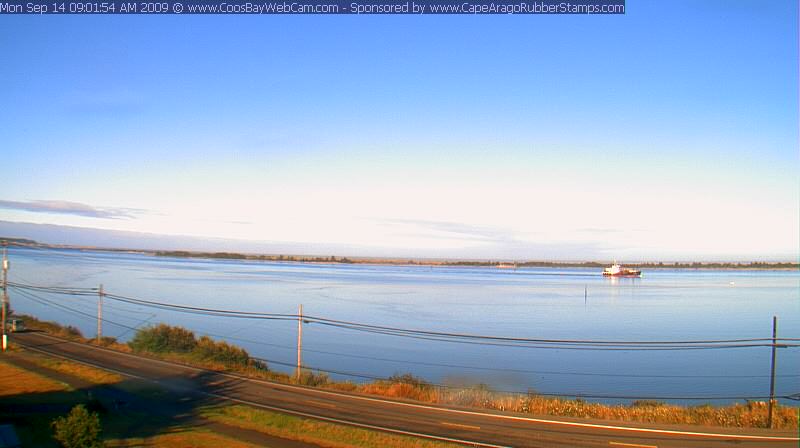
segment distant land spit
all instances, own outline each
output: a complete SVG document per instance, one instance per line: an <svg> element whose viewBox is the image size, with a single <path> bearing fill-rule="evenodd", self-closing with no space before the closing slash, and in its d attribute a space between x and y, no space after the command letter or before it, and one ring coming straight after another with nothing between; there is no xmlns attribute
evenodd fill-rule
<svg viewBox="0 0 800 448"><path fill-rule="evenodd" d="M577 262L560 261L510 260L431 259L366 257L291 255L277 254L250 254L231 252L216 252L173 250L153 250L67 245L44 244L30 239L5 237L0 236L0 242L11 246L50 249L89 250L94 251L136 253L164 257L222 259L281 262L322 263L402 265L449 266L491 267L500 268L550 267L567 267L600 268L607 266L608 262L589 261ZM650 269L731 269L754 270L800 270L800 263L784 262L642 262L625 264Z"/></svg>

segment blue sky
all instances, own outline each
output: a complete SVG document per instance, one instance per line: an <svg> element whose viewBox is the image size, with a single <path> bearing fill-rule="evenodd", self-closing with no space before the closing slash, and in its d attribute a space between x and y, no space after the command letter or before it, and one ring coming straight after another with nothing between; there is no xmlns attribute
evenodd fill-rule
<svg viewBox="0 0 800 448"><path fill-rule="evenodd" d="M0 220L278 243L304 243L310 249L336 243L352 255L375 255L571 259L792 259L798 257L799 196L797 1L721 1L645 2L630 0L623 16L0 16L0 112L4 189L0 196Z"/></svg>

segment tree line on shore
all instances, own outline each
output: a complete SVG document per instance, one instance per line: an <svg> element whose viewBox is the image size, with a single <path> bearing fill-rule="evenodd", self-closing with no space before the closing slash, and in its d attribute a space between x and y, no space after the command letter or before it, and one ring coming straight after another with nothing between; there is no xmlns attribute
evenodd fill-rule
<svg viewBox="0 0 800 448"><path fill-rule="evenodd" d="M246 254L229 252L157 251L155 256L248 260L327 263L413 265L489 267L555 267L600 268L607 267L607 263L594 261L580 262L540 261L510 261L488 260L426 260L404 259L374 258L354 258L331 256L265 255ZM800 269L800 263L784 262L764 262L752 261L750 262L642 262L629 264L642 268L657 269L661 268L668 269Z"/></svg>

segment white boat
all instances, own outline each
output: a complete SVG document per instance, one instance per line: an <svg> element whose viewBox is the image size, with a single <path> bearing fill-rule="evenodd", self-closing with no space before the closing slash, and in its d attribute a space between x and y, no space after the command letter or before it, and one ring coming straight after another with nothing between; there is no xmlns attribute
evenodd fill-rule
<svg viewBox="0 0 800 448"><path fill-rule="evenodd" d="M641 271L636 269L624 268L619 264L615 262L611 267L604 268L603 273L604 276L621 277L637 277L641 276Z"/></svg>

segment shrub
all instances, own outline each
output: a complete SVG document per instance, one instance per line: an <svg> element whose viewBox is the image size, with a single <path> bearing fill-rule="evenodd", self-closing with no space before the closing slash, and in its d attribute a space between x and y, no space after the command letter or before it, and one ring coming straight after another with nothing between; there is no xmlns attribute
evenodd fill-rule
<svg viewBox="0 0 800 448"><path fill-rule="evenodd" d="M250 367L256 371L265 371L263 372L269 371L268 365L266 361L251 358L249 364Z"/></svg>
<svg viewBox="0 0 800 448"><path fill-rule="evenodd" d="M311 371L306 370L302 370L299 375L296 379L296 383L307 386L312 386L314 387L327 385L330 381L329 376L323 372L319 372L315 373Z"/></svg>
<svg viewBox="0 0 800 448"><path fill-rule="evenodd" d="M117 339L114 337L104 336L103 338L102 336L98 342L95 338L93 341L102 346L106 347L115 345L117 343Z"/></svg>
<svg viewBox="0 0 800 448"><path fill-rule="evenodd" d="M388 378L388 381L392 383L405 384L413 386L422 389L430 388L430 384L421 378L416 377L409 373L399 374L396 373Z"/></svg>
<svg viewBox="0 0 800 448"><path fill-rule="evenodd" d="M196 347L197 343L193 332L184 328L176 326L175 327L164 324L159 325L138 330L133 339L129 342L129 346L135 351L140 352L150 352L157 353L172 352L185 353L190 352Z"/></svg>
<svg viewBox="0 0 800 448"><path fill-rule="evenodd" d="M236 346L227 343L223 341L215 341L207 336L203 336L197 342L192 352L197 357L203 360L213 361L228 364L247 365L250 357L246 350Z"/></svg>
<svg viewBox="0 0 800 448"><path fill-rule="evenodd" d="M67 339L79 340L83 338L82 332L77 328L73 326L61 326L57 324L50 328L51 331L58 336L63 337Z"/></svg>
<svg viewBox="0 0 800 448"><path fill-rule="evenodd" d="M102 443L100 439L101 426L99 416L95 413L89 412L84 405L76 405L66 417L60 417L54 420L52 424L54 431L54 437L63 448L97 448L102 447Z"/></svg>

